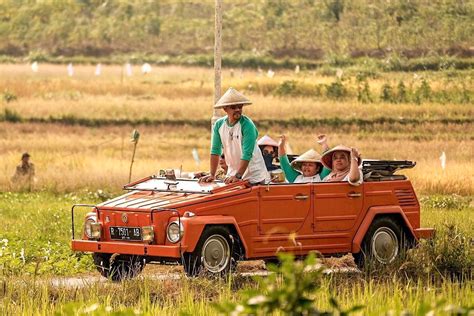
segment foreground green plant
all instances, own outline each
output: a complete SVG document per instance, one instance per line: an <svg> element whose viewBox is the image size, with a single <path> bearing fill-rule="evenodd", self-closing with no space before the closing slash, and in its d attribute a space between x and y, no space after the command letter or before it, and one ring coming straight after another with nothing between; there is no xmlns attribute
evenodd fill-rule
<svg viewBox="0 0 474 316"><path fill-rule="evenodd" d="M280 254L279 259L282 265L269 265L270 274L266 277L257 279L260 284L259 290L245 290L240 301L236 303L230 302L226 302L215 306L219 311L225 313L229 313L233 315L243 314L264 315L277 312L281 312L287 315L347 315L359 310L364 306L356 305L346 310L342 310L334 297L330 297L331 311L321 311L315 306L316 300L313 294L320 289L323 275L323 267L317 261L314 253L308 256L304 261L295 261L295 256L288 254Z"/></svg>

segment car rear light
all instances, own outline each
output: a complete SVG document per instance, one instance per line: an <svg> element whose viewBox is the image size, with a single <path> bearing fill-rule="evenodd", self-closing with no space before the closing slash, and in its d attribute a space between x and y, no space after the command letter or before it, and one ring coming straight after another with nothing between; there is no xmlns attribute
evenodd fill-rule
<svg viewBox="0 0 474 316"><path fill-rule="evenodd" d="M154 239L154 230L153 226L143 226L142 229L142 237L143 241L150 242L152 242Z"/></svg>

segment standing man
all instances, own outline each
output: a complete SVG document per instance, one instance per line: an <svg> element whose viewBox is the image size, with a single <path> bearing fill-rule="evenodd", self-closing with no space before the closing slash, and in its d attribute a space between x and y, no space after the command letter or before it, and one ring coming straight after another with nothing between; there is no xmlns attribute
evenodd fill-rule
<svg viewBox="0 0 474 316"><path fill-rule="evenodd" d="M210 169L210 175L199 179L203 182L211 182L215 179L219 158L223 150L228 168L225 180L225 183L231 183L243 180L247 180L253 184L257 184L269 182L270 178L261 152L257 145L258 131L251 119L242 114L243 106L253 103L239 92L230 87L214 106L217 109L223 109L227 115L217 120L213 128L211 146Z"/></svg>
<svg viewBox="0 0 474 316"><path fill-rule="evenodd" d="M30 156L26 151L22 156L21 160L21 164L16 167L15 173L11 179L14 184L22 186L27 186L31 190L33 183L35 175L35 169L34 164L30 162Z"/></svg>

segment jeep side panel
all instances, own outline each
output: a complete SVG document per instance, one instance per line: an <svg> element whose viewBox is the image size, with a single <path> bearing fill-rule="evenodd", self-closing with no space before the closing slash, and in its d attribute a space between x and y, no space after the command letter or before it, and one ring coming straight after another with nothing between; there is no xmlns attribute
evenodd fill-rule
<svg viewBox="0 0 474 316"><path fill-rule="evenodd" d="M314 192L314 222L313 229L315 238L314 241L318 247L318 250L323 253L334 253L349 252L351 248L352 237L360 218L363 213L364 189L364 184L357 186L353 186L345 182L339 182L335 183L319 183L313 184Z"/></svg>
<svg viewBox="0 0 474 316"><path fill-rule="evenodd" d="M399 214L403 219L405 223L405 228L409 228L413 235L414 231L420 227L420 207L416 196L410 181L406 180L398 181L377 181L364 183L364 212L362 213L357 225L357 230L353 236L354 241L352 245L352 252L356 253L360 251L360 244L364 236L366 231L373 219L379 213L388 214Z"/></svg>

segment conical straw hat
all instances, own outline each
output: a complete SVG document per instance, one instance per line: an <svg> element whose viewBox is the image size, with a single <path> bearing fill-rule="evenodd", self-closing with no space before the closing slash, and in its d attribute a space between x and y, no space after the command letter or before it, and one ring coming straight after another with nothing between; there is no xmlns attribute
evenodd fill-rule
<svg viewBox="0 0 474 316"><path fill-rule="evenodd" d="M301 171L301 166L303 162L313 162L317 163L320 167L322 166L321 161L321 157L315 150L311 149L301 155L294 160L292 161L291 166L296 170Z"/></svg>
<svg viewBox="0 0 474 316"><path fill-rule="evenodd" d="M351 148L348 147L343 145L339 145L327 151L322 155L321 159L321 163L327 168L332 170L332 157L335 152L339 151L343 151L348 153L349 158L350 158ZM362 161L359 157L358 162L359 166L360 165Z"/></svg>
<svg viewBox="0 0 474 316"><path fill-rule="evenodd" d="M214 108L222 108L226 106L235 105L248 105L253 103L241 93L233 88L231 86L225 93L218 101L214 106Z"/></svg>
<svg viewBox="0 0 474 316"><path fill-rule="evenodd" d="M260 146L267 146L278 147L278 143L270 137L268 135L264 135L263 137L258 140L257 145Z"/></svg>

